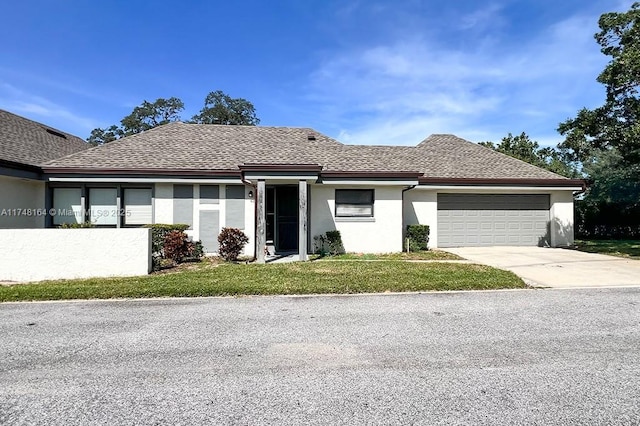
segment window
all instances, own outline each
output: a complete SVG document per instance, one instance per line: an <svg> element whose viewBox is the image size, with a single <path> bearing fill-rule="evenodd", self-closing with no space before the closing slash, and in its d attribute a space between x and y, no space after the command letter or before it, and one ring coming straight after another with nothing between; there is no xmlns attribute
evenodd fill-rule
<svg viewBox="0 0 640 426"><path fill-rule="evenodd" d="M53 193L53 205L54 213L52 213L54 225L81 223L84 221L81 203L82 192L81 188L54 188Z"/></svg>
<svg viewBox="0 0 640 426"><path fill-rule="evenodd" d="M152 191L148 188L124 188L124 225L143 225L152 223Z"/></svg>
<svg viewBox="0 0 640 426"><path fill-rule="evenodd" d="M374 191L373 189L335 189L335 217L373 217Z"/></svg>
<svg viewBox="0 0 640 426"><path fill-rule="evenodd" d="M89 220L95 225L109 225L116 226L118 222L117 195L117 188L89 188Z"/></svg>

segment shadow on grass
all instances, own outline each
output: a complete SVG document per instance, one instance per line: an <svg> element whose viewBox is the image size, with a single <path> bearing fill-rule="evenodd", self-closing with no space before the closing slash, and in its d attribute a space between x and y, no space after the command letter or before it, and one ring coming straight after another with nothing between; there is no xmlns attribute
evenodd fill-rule
<svg viewBox="0 0 640 426"><path fill-rule="evenodd" d="M640 259L640 240L576 240L573 248L580 251L591 253L597 253L629 258Z"/></svg>

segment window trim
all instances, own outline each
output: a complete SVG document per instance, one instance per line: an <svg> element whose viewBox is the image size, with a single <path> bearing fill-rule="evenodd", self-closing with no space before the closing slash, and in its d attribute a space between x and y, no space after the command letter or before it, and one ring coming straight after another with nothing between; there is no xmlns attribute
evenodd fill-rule
<svg viewBox="0 0 640 426"><path fill-rule="evenodd" d="M375 189L371 188L345 188L343 189L335 189L334 198L334 218L355 218L360 219L375 218ZM341 192L367 192L371 194L371 202L354 202L350 203L338 202L338 193ZM350 205L371 206L371 214L362 215L354 214L338 214L338 205Z"/></svg>

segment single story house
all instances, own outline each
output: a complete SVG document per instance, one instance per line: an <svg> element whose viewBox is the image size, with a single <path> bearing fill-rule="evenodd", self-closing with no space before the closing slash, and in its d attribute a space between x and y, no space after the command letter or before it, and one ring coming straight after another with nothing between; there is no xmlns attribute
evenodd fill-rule
<svg viewBox="0 0 640 426"><path fill-rule="evenodd" d="M188 223L193 238L202 240L207 252L217 252L217 236L221 227L238 227L251 238L245 254L262 257L265 246L280 252L298 251L303 254L312 250L313 237L331 230L340 230L346 251L356 252L395 252L403 249L403 231L408 224L427 224L431 228L431 247L487 245L544 245L557 246L571 244L573 237L573 192L582 190L582 181L568 179L451 135L432 135L415 146L363 146L345 145L311 129L300 128L203 125L176 122L99 147L69 155L43 165L50 192L51 208L85 213L84 216L52 216L50 226L69 220L91 220L99 226L137 226L147 223Z"/></svg>
<svg viewBox="0 0 640 426"><path fill-rule="evenodd" d="M0 109L0 228L41 228L45 226L45 213L46 183L41 166L51 160L90 148L85 141L77 137L45 125Z"/></svg>
<svg viewBox="0 0 640 426"><path fill-rule="evenodd" d="M189 235L203 242L206 253L217 253L217 236L223 227L241 228L250 239L245 254L262 261L266 251L297 252L303 258L313 250L314 236L339 229L346 250L350 252L398 252L402 250L404 230L409 223L430 225L430 247L491 245L538 245L563 246L573 243L573 193L583 189L583 181L568 179L452 135L431 135L416 146L347 145L307 128L206 125L175 122L94 148L79 151L41 164L40 180L46 189L39 203L48 213L42 226L52 227L68 222L92 221L98 227L134 227L149 223L185 223L190 225Z"/></svg>

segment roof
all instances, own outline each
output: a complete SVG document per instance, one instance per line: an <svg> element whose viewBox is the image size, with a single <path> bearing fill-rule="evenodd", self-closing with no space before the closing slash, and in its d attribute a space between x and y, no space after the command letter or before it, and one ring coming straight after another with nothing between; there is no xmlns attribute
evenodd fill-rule
<svg viewBox="0 0 640 426"><path fill-rule="evenodd" d="M0 161L16 165L33 166L40 166L48 161L87 149L89 145L80 138L45 125L0 109Z"/></svg>
<svg viewBox="0 0 640 426"><path fill-rule="evenodd" d="M322 165L322 173L336 173L387 174L397 172L411 172L423 178L464 179L527 179L550 180L569 180L556 174L452 135L432 135L416 146L346 145L308 128L208 125L175 122L46 163L47 172L89 173L102 171L110 173L140 171L152 174L190 172L218 172L225 171L239 173L242 164Z"/></svg>

